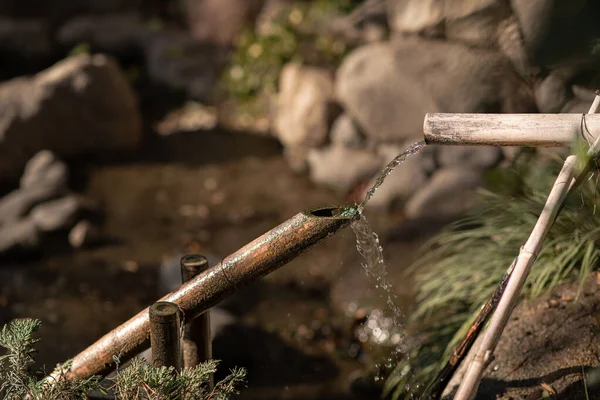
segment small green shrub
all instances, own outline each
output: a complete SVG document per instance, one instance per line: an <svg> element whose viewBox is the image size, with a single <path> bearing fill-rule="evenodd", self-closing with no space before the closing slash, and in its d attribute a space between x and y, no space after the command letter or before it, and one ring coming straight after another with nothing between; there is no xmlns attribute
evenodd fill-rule
<svg viewBox="0 0 600 400"><path fill-rule="evenodd" d="M37 379L36 374L32 374L30 369L34 362L35 345L39 340L32 337L41 327L40 321L28 319L17 319L4 326L0 333L0 347L6 348L6 354L0 357L0 397L9 400L22 400L26 398L33 400L65 400L86 399L89 391L93 390L105 392L100 386L101 378L96 376L83 380L68 380L63 378L71 363L57 366L56 380L52 381ZM207 387L210 376L216 372L218 361L212 360L202 363L196 367L177 371L173 368L156 368L141 358L134 358L128 367L117 370L117 374L111 379L112 385L110 389L114 392L116 400L135 400L139 399L158 400L226 400L239 393L239 388L245 384L246 370L237 368L232 370L230 375L216 384L212 390Z"/></svg>
<svg viewBox="0 0 600 400"><path fill-rule="evenodd" d="M291 61L303 62L315 66L336 67L349 49L346 43L333 35L328 28L332 18L337 15L351 11L359 2L352 0L318 0L309 2L297 1L279 11L271 23L267 32L258 32L251 28L246 29L240 36L230 62L224 73L220 86L228 97L249 108L253 108L253 102L260 101L262 97L276 93L280 71L285 64Z"/></svg>

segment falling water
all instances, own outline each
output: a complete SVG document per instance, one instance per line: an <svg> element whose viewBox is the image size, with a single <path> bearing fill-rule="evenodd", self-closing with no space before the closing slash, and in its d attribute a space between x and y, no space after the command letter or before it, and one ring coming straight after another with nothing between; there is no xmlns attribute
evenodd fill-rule
<svg viewBox="0 0 600 400"><path fill-rule="evenodd" d="M406 347L403 341L403 314L401 309L396 304L397 297L388 278L387 267L383 255L383 250L380 244L378 236L370 227L364 215L362 213L359 219L352 224L352 228L357 238L357 248L359 252L363 257L365 261L362 265L365 272L369 277L373 279L376 287L384 298L388 307L390 315L386 316L379 312L375 313L378 320L371 323L372 336L374 341L379 344L392 344L396 349L396 353L406 353Z"/></svg>
<svg viewBox="0 0 600 400"><path fill-rule="evenodd" d="M383 251L377 235L370 227L362 212L367 203L373 196L377 189L381 186L388 175L409 156L417 153L425 146L425 142L419 142L412 145L393 159L383 170L367 193L363 201L357 206L357 210L360 214L360 218L351 225L357 239L357 249L366 261L362 265L367 275L373 279L377 289L381 291L381 296L385 298L389 315L379 310L373 311L365 324L365 328L370 329L372 337L377 344L392 344L394 348L393 354L386 360L385 367L391 369L399 356L408 357L409 349L405 339L404 330L404 319L402 311L396 303L397 297L388 278L387 266L383 256Z"/></svg>
<svg viewBox="0 0 600 400"><path fill-rule="evenodd" d="M364 199L358 206L359 213L363 210L367 203L373 196L376 191L383 183L386 178L397 166L405 161L407 157L411 155L416 154L426 145L424 141L420 141L410 146L403 152L399 154L390 162L386 166L377 178L374 185L370 188L366 195Z"/></svg>

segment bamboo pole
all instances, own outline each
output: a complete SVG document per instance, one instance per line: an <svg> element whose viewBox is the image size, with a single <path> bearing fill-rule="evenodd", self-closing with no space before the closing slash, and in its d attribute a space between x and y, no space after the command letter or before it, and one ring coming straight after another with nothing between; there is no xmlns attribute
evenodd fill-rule
<svg viewBox="0 0 600 400"><path fill-rule="evenodd" d="M185 337L195 344L195 357L192 358L195 365L185 365L186 368L195 366L198 364L212 359L212 348L210 318L210 311L206 310L195 319L191 321L186 325L185 332ZM181 258L180 263L182 278L184 284L209 268L209 264L207 258L201 255L195 254L189 254ZM211 373L208 384L209 390L214 389L214 377Z"/></svg>
<svg viewBox="0 0 600 400"><path fill-rule="evenodd" d="M149 307L150 335L152 358L152 362L155 367L173 367L177 370L181 370L183 366L182 351L182 329L181 312L179 308L176 304L169 302L162 302L158 301Z"/></svg>
<svg viewBox="0 0 600 400"><path fill-rule="evenodd" d="M186 320L193 319L207 310L229 295L279 268L313 246L342 229L348 226L360 216L354 209L339 207L329 207L300 213L264 234L183 285L177 290L159 300L176 303L184 314ZM79 378L84 379L94 375L103 375L111 371L114 365L114 355L120 355L122 362L146 348L149 341L149 313L146 307L139 313L105 335L73 358L69 369L64 376L67 379ZM49 382L56 382L55 375L45 378Z"/></svg>
<svg viewBox="0 0 600 400"><path fill-rule="evenodd" d="M454 399L459 400L469 400L475 395L485 368L493 359L493 353L518 297L534 262L541 249L548 232L558 213L561 205L566 197L576 163L576 156L568 156L554 184L543 209L526 243L520 250L514 270L503 295L498 304L496 311L492 317L483 337L481 344L461 383Z"/></svg>
<svg viewBox="0 0 600 400"><path fill-rule="evenodd" d="M434 113L425 115L424 124L424 136L426 144L461 145L486 145L509 146L553 147L563 147L571 145L577 134L581 132L582 126L582 114L456 114ZM586 129L585 130L586 138L590 143L597 138L593 135L600 133L600 115L589 115L585 116Z"/></svg>

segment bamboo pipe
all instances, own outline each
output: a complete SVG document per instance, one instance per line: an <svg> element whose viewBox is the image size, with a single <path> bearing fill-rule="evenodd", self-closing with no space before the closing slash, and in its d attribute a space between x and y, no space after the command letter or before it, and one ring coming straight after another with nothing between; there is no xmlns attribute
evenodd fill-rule
<svg viewBox="0 0 600 400"><path fill-rule="evenodd" d="M600 114L468 114L430 113L425 116L423 129L426 144L457 145L485 145L508 146L553 147L569 147L578 135L582 135L591 144L600 133Z"/></svg>
<svg viewBox="0 0 600 400"><path fill-rule="evenodd" d="M183 312L186 320L193 319L237 290L283 266L311 247L349 225L360 216L354 208L330 207L300 213L254 240L224 259L218 264L200 274L160 300L177 304ZM106 375L114 366L113 356L117 355L124 361L148 347L149 343L149 318L148 307L129 320L105 335L96 342L73 358L70 370L64 374L67 379L79 378L84 379L94 375ZM52 383L52 378L57 378L52 376L47 379Z"/></svg>

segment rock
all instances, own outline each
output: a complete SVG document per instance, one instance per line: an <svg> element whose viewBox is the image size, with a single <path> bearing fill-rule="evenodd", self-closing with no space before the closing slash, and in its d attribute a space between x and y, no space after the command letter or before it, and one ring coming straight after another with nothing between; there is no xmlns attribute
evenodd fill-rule
<svg viewBox="0 0 600 400"><path fill-rule="evenodd" d="M437 157L438 163L442 168L451 167L472 167L481 170L497 165L503 159L503 153L501 147L489 146L440 146Z"/></svg>
<svg viewBox="0 0 600 400"><path fill-rule="evenodd" d="M590 89L585 88L578 85L572 85L571 89L574 95L574 97L561 108L560 113L572 113L581 114L588 113L592 103L595 97L595 91Z"/></svg>
<svg viewBox="0 0 600 400"><path fill-rule="evenodd" d="M511 0L511 6L519 22L526 48L530 58L536 64L548 66L577 58L591 58L591 50L600 34L600 26L597 22L600 18L600 3L593 0L565 1L545 0Z"/></svg>
<svg viewBox="0 0 600 400"><path fill-rule="evenodd" d="M299 173L303 173L307 171L308 167L307 157L311 150L310 148L297 146L298 147L284 147L284 157L292 171Z"/></svg>
<svg viewBox="0 0 600 400"><path fill-rule="evenodd" d="M529 81L534 81L540 72L540 68L533 64L526 49L523 37L517 18L513 15L498 23L497 32L497 42L500 52L511 61L513 66L518 73Z"/></svg>
<svg viewBox="0 0 600 400"><path fill-rule="evenodd" d="M115 14L85 15L77 16L67 22L58 30L57 37L57 41L62 45L66 47L73 47L82 43L89 44L93 50L113 54L118 54L126 56L133 50L140 49L142 44L142 40L147 32L139 15L135 13L117 13Z"/></svg>
<svg viewBox="0 0 600 400"><path fill-rule="evenodd" d="M12 192L0 199L0 226L7 225L15 222L27 214L32 208L41 203L52 199L64 193L64 189L53 186L35 186L17 190Z"/></svg>
<svg viewBox="0 0 600 400"><path fill-rule="evenodd" d="M328 186L340 191L348 191L355 185L361 181L373 175L381 167L381 157L368 151L338 147L330 147L323 149L312 149L308 155L308 162L310 169L310 176L313 182L323 185Z"/></svg>
<svg viewBox="0 0 600 400"><path fill-rule="evenodd" d="M425 33L431 36L437 36L441 35L443 31L444 13L444 2L439 0L388 0L388 6L389 24L391 28L397 32L408 33Z"/></svg>
<svg viewBox="0 0 600 400"><path fill-rule="evenodd" d="M73 248L81 248L98 243L101 237L100 231L96 225L87 220L82 220L77 223L71 230L68 237L69 243Z"/></svg>
<svg viewBox="0 0 600 400"><path fill-rule="evenodd" d="M166 86L171 89L185 91L189 95L198 100L206 100L220 76L220 70L226 58L225 50L210 43L197 43L186 31L172 30L162 30L147 37L144 41L144 49L146 56L147 70L150 77L155 82Z"/></svg>
<svg viewBox="0 0 600 400"><path fill-rule="evenodd" d="M445 22L445 29L446 37L450 40L460 41L469 45L484 47L495 47L497 38L497 27L499 22L510 16L510 8L507 0L455 0L451 1L446 1L444 9L446 21Z"/></svg>
<svg viewBox="0 0 600 400"><path fill-rule="evenodd" d="M47 57L51 55L53 48L50 31L46 22L42 19L34 19L30 18L26 19L15 19L0 17L0 53L19 56L25 58L32 58Z"/></svg>
<svg viewBox="0 0 600 400"><path fill-rule="evenodd" d="M401 38L388 43L380 43L363 46L352 52L343 62L336 76L336 94L346 111L358 122L367 136L381 141L399 141L422 134L424 114L432 112L450 112L455 113L478 112L505 112L512 113L533 111L533 103L525 83L516 75L509 61L496 52L468 47L461 44L412 38Z"/></svg>
<svg viewBox="0 0 600 400"><path fill-rule="evenodd" d="M350 148L361 148L363 145L364 139L355 121L348 114L344 113L339 116L334 122L332 126L330 135L332 144Z"/></svg>
<svg viewBox="0 0 600 400"><path fill-rule="evenodd" d="M368 208L387 209L396 203L402 205L421 187L425 184L428 178L428 174L433 168L434 161L431 153L427 154L419 153L420 154L411 155L390 174L367 205ZM379 152L386 161L381 165L381 169L401 152L402 152L406 146L402 147L398 146L389 145L380 147ZM366 187L365 193L374 184L377 177L373 178Z"/></svg>
<svg viewBox="0 0 600 400"><path fill-rule="evenodd" d="M77 196L72 195L43 203L33 208L30 215L36 226L42 232L52 232L71 228L75 225L78 216L83 207L81 200Z"/></svg>
<svg viewBox="0 0 600 400"><path fill-rule="evenodd" d="M29 160L25 167L24 172L20 180L20 188L25 189L41 186L54 188L58 192L66 190L68 179L68 168L65 163L57 159L55 155L50 150L42 150Z"/></svg>
<svg viewBox="0 0 600 400"><path fill-rule="evenodd" d="M40 235L36 227L36 224L30 219L24 219L7 225L0 226L0 254L5 254L17 251L29 251L36 248L39 244L40 240Z"/></svg>
<svg viewBox="0 0 600 400"><path fill-rule="evenodd" d="M297 63L289 63L282 70L280 77L280 91L278 95L278 105L274 125L277 136L286 147L319 147L326 141L329 125L330 106L333 100L333 81L330 75L326 70L314 67L307 67Z"/></svg>
<svg viewBox="0 0 600 400"><path fill-rule="evenodd" d="M141 119L135 94L113 60L103 55L78 55L66 59L30 78L18 78L0 84L0 107L3 111L0 117L0 180L16 179L27 161L39 151L47 148L61 158L110 150L121 150L134 148L141 140Z"/></svg>
<svg viewBox="0 0 600 400"><path fill-rule="evenodd" d="M557 72L551 73L535 88L535 98L537 107L541 113L558 113L567 103L573 96L569 89L569 78Z"/></svg>
<svg viewBox="0 0 600 400"><path fill-rule="evenodd" d="M412 219L429 218L437 218L442 219L450 217L454 217L467 210L474 204L477 198L476 193L476 189L479 185L481 181L481 173L471 168L459 167L443 169L435 173L427 184L423 187L407 202L405 210L407 217Z"/></svg>
<svg viewBox="0 0 600 400"><path fill-rule="evenodd" d="M224 46L229 46L233 45L240 31L254 20L260 12L265 0L185 0L185 6L188 23L193 37L197 42L213 43Z"/></svg>

